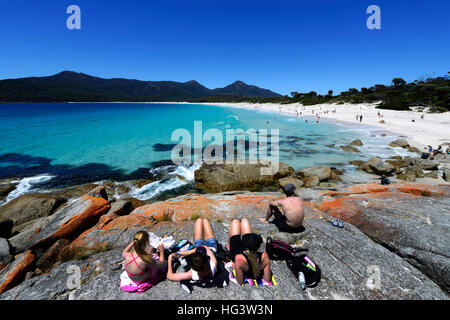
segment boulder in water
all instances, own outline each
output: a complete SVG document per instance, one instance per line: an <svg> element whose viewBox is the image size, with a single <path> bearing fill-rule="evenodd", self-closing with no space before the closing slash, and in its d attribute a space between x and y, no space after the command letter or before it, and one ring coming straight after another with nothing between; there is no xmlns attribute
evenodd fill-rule
<svg viewBox="0 0 450 320"><path fill-rule="evenodd" d="M52 215L59 207L67 201L67 198L55 194L47 193L33 193L23 195L11 201L4 205L0 206L0 219L11 219L15 226L38 218Z"/></svg>
<svg viewBox="0 0 450 320"><path fill-rule="evenodd" d="M402 139L398 139L393 141L388 145L392 147L397 147L406 148L410 145L409 144L406 140Z"/></svg>
<svg viewBox="0 0 450 320"><path fill-rule="evenodd" d="M388 163L383 161L381 158L377 157L372 157L367 163L367 164L374 173L378 175L382 175L383 174L388 175L392 173L395 169L396 168L392 165Z"/></svg>
<svg viewBox="0 0 450 320"><path fill-rule="evenodd" d="M242 164L209 164L203 163L201 167L195 171L195 186L202 189L212 192L217 192L243 190L248 190L255 191L260 190L264 187L276 184L279 179L293 175L294 169L283 162L271 163L266 165L261 163L253 164L248 163Z"/></svg>

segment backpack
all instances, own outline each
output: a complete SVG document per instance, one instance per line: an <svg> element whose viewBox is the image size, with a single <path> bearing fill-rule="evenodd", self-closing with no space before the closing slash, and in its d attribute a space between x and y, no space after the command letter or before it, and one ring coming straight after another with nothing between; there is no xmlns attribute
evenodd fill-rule
<svg viewBox="0 0 450 320"><path fill-rule="evenodd" d="M321 276L321 270L318 265L311 260L307 255L303 254L300 256L296 256L291 259L286 261L287 266L293 273L296 278L298 278L299 272L303 272L305 278L306 286L309 287L314 287L320 282Z"/></svg>
<svg viewBox="0 0 450 320"><path fill-rule="evenodd" d="M308 251L308 249L300 248L294 248L290 245L287 243L277 240L273 240L272 238L268 237L266 241L266 251L271 261L272 260L287 260L292 259L295 255L297 253L301 251Z"/></svg>

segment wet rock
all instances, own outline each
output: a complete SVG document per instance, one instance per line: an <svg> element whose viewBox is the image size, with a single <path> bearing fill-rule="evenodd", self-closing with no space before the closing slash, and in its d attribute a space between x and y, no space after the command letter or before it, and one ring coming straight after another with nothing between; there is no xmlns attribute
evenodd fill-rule
<svg viewBox="0 0 450 320"><path fill-rule="evenodd" d="M340 170L335 167L330 167L330 168L333 174L334 173L336 175L343 175L343 171Z"/></svg>
<svg viewBox="0 0 450 320"><path fill-rule="evenodd" d="M0 207L0 220L9 219L13 221L14 225L18 225L42 217L50 216L62 205L68 200L66 198L49 193L35 193L33 194L27 194L19 197Z"/></svg>
<svg viewBox="0 0 450 320"><path fill-rule="evenodd" d="M372 157L367 163L367 164L373 172L374 173L378 175L383 175L381 174L389 175L395 170L394 166L388 163L383 161L381 158L377 157ZM363 170L369 173L372 173L365 170Z"/></svg>
<svg viewBox="0 0 450 320"><path fill-rule="evenodd" d="M283 187L288 184L291 184L295 186L297 190L298 189L300 188L304 185L303 181L300 180L292 177L287 177L285 178L279 179L278 182L281 187Z"/></svg>
<svg viewBox="0 0 450 320"><path fill-rule="evenodd" d="M352 141L352 143L351 141L349 145L354 146L363 146L363 144L361 140L360 139L356 139Z"/></svg>
<svg viewBox="0 0 450 320"><path fill-rule="evenodd" d="M0 271L0 294L11 288L20 282L24 278L26 273L31 267L35 259L35 255L30 251L27 251L22 254L15 257L14 261L10 263L7 267Z"/></svg>
<svg viewBox="0 0 450 320"><path fill-rule="evenodd" d="M393 141L388 145L392 147L397 147L406 148L410 145L409 144L406 140L402 139L398 139Z"/></svg>
<svg viewBox="0 0 450 320"><path fill-rule="evenodd" d="M349 145L345 146L345 145L343 146L339 146L341 149L347 152L360 152L360 150L355 147Z"/></svg>
<svg viewBox="0 0 450 320"><path fill-rule="evenodd" d="M319 181L325 181L329 179L330 179L332 171L331 170L328 166L322 166L320 167L311 167L304 169L300 170L297 172L297 176L303 178L308 177L315 176L319 178Z"/></svg>
<svg viewBox="0 0 450 320"><path fill-rule="evenodd" d="M17 184L15 183L3 183L1 184L0 185L0 201L4 201L9 194L9 193L15 190Z"/></svg>
<svg viewBox="0 0 450 320"><path fill-rule="evenodd" d="M359 167L360 166L365 163L364 161L360 160L353 160L349 162L351 165L354 165Z"/></svg>
<svg viewBox="0 0 450 320"><path fill-rule="evenodd" d="M195 183L196 187L212 192L219 192L237 190L250 190L252 191L261 190L262 187L276 184L279 179L290 176L294 173L293 168L282 162L265 165L260 163L254 164L225 164L221 165L213 164L209 165L204 162L201 167L195 171Z"/></svg>
<svg viewBox="0 0 450 320"><path fill-rule="evenodd" d="M303 186L308 187L316 187L319 183L320 181L318 177L316 176L308 176L310 177L306 177L304 181L305 185Z"/></svg>

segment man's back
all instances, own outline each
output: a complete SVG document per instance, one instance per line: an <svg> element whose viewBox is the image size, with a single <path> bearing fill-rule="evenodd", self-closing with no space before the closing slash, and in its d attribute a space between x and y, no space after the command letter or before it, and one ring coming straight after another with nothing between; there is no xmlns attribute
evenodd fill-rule
<svg viewBox="0 0 450 320"><path fill-rule="evenodd" d="M304 208L303 201L299 197L291 196L279 201L279 205L280 204L286 218L287 224L292 227L301 227L304 217Z"/></svg>

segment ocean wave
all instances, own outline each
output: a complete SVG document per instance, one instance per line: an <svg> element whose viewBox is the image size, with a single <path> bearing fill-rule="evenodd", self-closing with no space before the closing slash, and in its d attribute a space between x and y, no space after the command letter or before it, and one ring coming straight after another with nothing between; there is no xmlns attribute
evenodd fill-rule
<svg viewBox="0 0 450 320"><path fill-rule="evenodd" d="M143 186L140 188L132 188L132 191L128 195L132 197L136 198L140 200L147 200L155 197L166 191L172 190L193 182L194 180L194 172L202 165L199 163L195 163L189 167L182 165L178 166L175 170L169 173L167 177L159 181L152 182Z"/></svg>
<svg viewBox="0 0 450 320"><path fill-rule="evenodd" d="M38 186L36 189L36 186L44 182L46 182L54 178L55 176L48 174L43 174L32 177L29 177L18 180L14 180L10 182L14 183L18 183L15 190L9 193L7 197L2 204L5 204L27 193L34 191L38 191L39 190Z"/></svg>

